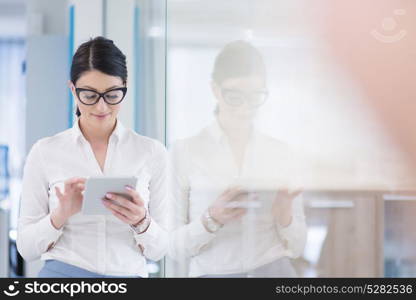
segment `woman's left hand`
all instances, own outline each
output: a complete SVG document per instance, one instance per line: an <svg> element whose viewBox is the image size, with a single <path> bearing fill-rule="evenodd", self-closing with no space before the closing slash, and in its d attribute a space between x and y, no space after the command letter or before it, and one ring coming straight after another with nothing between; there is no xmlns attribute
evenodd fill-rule
<svg viewBox="0 0 416 300"><path fill-rule="evenodd" d="M130 225L136 226L145 218L146 214L146 210L144 202L136 190L126 185L126 194L110 193L110 192L106 194L106 198L102 200L104 205L112 212L112 214L123 222Z"/></svg>

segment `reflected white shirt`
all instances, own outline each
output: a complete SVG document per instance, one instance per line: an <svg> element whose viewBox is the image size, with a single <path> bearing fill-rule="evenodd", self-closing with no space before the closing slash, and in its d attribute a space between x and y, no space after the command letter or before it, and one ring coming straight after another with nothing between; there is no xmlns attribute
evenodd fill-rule
<svg viewBox="0 0 416 300"><path fill-rule="evenodd" d="M51 137L44 138L35 143L27 158L24 171L17 241L17 246L20 253L26 260L43 259L41 260L54 259L77 266L96 273L118 276L148 276L146 258L156 261L161 259L165 255L168 245L166 214L168 197L166 172L167 158L165 147L158 141L140 135L125 127L117 120L117 125L110 137L103 173L90 146L80 130L77 121L72 128ZM151 224L145 233L137 234L127 225L112 215L104 216L89 216L78 213L72 216L59 231L50 222L50 213L57 205L59 201L55 193L55 185L64 190L63 180L73 177L88 177L90 176L137 176L138 180L136 189L144 201L151 217ZM143 254L138 245L142 245L144 249ZM47 250L51 242L53 246Z"/></svg>
<svg viewBox="0 0 416 300"><path fill-rule="evenodd" d="M217 122L195 136L176 142L173 146L171 152L177 186L175 195L173 213L175 217L173 221L174 230L171 236L169 254L173 258L183 263L185 256L189 261L189 277L211 274L227 274L247 272L283 257L296 258L302 253L306 240L306 226L301 195L295 198L292 207L292 223L283 228L270 211L276 191L281 187L296 187L296 154L285 144L253 130L247 147L241 171L237 166L226 136ZM201 221L201 216L223 191L233 185L238 185L250 191L256 191L260 198L260 206L249 208L247 214L239 220L228 223L214 234L207 231Z"/></svg>

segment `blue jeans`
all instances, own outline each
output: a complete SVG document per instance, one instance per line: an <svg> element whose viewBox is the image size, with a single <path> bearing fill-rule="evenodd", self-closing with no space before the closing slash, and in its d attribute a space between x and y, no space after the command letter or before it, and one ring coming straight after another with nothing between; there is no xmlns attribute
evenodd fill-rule
<svg viewBox="0 0 416 300"><path fill-rule="evenodd" d="M38 275L39 278L46 278L50 277L57 278L141 278L138 276L109 276L92 272L57 260L46 260L44 266L40 271Z"/></svg>

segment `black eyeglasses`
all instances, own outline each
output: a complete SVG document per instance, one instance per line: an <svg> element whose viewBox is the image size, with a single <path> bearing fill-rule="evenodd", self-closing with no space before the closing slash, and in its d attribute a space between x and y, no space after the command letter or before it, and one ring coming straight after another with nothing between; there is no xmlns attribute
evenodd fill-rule
<svg viewBox="0 0 416 300"><path fill-rule="evenodd" d="M268 90L261 90L249 92L244 92L239 90L231 89L226 89L222 88L221 91L224 100L227 104L231 106L236 107L240 106L247 102L250 107L258 107L265 103L268 96Z"/></svg>
<svg viewBox="0 0 416 300"><path fill-rule="evenodd" d="M94 90L87 89L81 88L77 88L75 89L77 96L81 103L88 105L94 105L99 102L101 97L106 103L110 105L114 105L118 104L123 100L125 96L127 91L127 87L120 87L122 88L117 88L109 90L103 93L100 93Z"/></svg>

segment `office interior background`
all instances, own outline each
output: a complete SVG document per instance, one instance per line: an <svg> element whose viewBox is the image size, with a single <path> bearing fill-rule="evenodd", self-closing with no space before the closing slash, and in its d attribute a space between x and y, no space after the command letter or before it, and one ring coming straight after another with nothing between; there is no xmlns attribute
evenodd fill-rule
<svg viewBox="0 0 416 300"><path fill-rule="evenodd" d="M0 0L0 277L35 276L42 265L42 261L24 262L16 250L16 231L23 166L28 152L35 141L71 127L75 118L74 103L67 85L71 57L78 45L92 37L104 36L113 40L127 56L129 75L129 90L119 117L125 125L141 134L158 139L169 148L177 141L195 135L214 120L215 103L210 84L215 57L226 44L243 39L255 46L262 54L267 70L268 101L259 109L256 125L262 133L296 147L314 159L310 172L303 178L304 204L307 227L307 240L301 255L292 261L299 277L412 277L416 275L415 194L408 191L414 190L414 177L401 151L363 100L365 96L349 74L331 57L320 22L328 12L303 0L291 1L257 0ZM148 261L150 276L184 276L183 267L168 259L158 262ZM392 25L392 19L400 26L400 20L406 12L397 7L396 11L386 12L387 21L382 19L374 30L387 34L399 28Z"/></svg>

